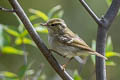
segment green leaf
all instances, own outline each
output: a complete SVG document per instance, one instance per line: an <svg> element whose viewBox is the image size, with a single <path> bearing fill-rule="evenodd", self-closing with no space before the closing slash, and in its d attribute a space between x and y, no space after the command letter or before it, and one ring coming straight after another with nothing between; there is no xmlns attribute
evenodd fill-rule
<svg viewBox="0 0 120 80"><path fill-rule="evenodd" d="M24 36L23 41L23 43L26 44L32 44L32 40L28 39L30 38L25 38Z"/></svg>
<svg viewBox="0 0 120 80"><path fill-rule="evenodd" d="M32 40L30 40L30 39L25 37L23 38L18 37L17 39L16 37L15 44L17 45L26 44L30 44L31 45L32 44Z"/></svg>
<svg viewBox="0 0 120 80"><path fill-rule="evenodd" d="M17 37L15 41L16 46L17 45L21 45L22 43L22 39L19 37Z"/></svg>
<svg viewBox="0 0 120 80"><path fill-rule="evenodd" d="M41 23L36 23L32 25L35 27L41 27L40 24Z"/></svg>
<svg viewBox="0 0 120 80"><path fill-rule="evenodd" d="M41 18L45 21L49 20L48 19L48 16L44 13L38 10L33 9L29 9L29 13L30 12L36 15Z"/></svg>
<svg viewBox="0 0 120 80"><path fill-rule="evenodd" d="M61 7L62 6L58 5L54 7L49 11L49 14L48 12L49 19L52 17L54 13L61 9Z"/></svg>
<svg viewBox="0 0 120 80"><path fill-rule="evenodd" d="M91 55L91 57L93 64L95 64L96 58L96 56L95 55Z"/></svg>
<svg viewBox="0 0 120 80"><path fill-rule="evenodd" d="M112 2L112 0L106 0L107 5L110 6Z"/></svg>
<svg viewBox="0 0 120 80"><path fill-rule="evenodd" d="M20 34L16 31L8 28L4 26L3 28L4 28L6 32L7 32L13 36L18 37L19 35Z"/></svg>
<svg viewBox="0 0 120 80"><path fill-rule="evenodd" d="M6 71L2 71L1 73L0 71L0 75L7 78L13 79L17 78L17 75L14 73Z"/></svg>
<svg viewBox="0 0 120 80"><path fill-rule="evenodd" d="M27 29L26 31L25 29L20 35L21 37L25 37L28 33Z"/></svg>
<svg viewBox="0 0 120 80"><path fill-rule="evenodd" d="M120 53L112 52L106 52L106 56L107 58L111 57L116 56L120 57Z"/></svg>
<svg viewBox="0 0 120 80"><path fill-rule="evenodd" d="M96 50L96 41L94 39L92 42L92 49L95 50ZM91 55L91 58L94 65L95 63L95 59L96 59L95 55Z"/></svg>
<svg viewBox="0 0 120 80"><path fill-rule="evenodd" d="M74 80L82 80L82 79L79 75L77 70L75 70L74 73Z"/></svg>
<svg viewBox="0 0 120 80"><path fill-rule="evenodd" d="M115 66L117 64L115 62L111 61L106 61L106 65L109 66Z"/></svg>
<svg viewBox="0 0 120 80"><path fill-rule="evenodd" d="M96 50L96 41L94 39L92 42L92 49L95 50Z"/></svg>
<svg viewBox="0 0 120 80"><path fill-rule="evenodd" d="M41 33L45 33L48 34L48 32L47 28L43 27L39 26L41 27L35 27L36 31Z"/></svg>
<svg viewBox="0 0 120 80"><path fill-rule="evenodd" d="M62 17L64 13L64 11L62 10L60 11L53 16L53 18L62 18Z"/></svg>
<svg viewBox="0 0 120 80"><path fill-rule="evenodd" d="M113 51L113 47L111 37L109 36L107 40L106 47L106 52L108 52Z"/></svg>
<svg viewBox="0 0 120 80"><path fill-rule="evenodd" d="M20 80L17 78L8 78L6 77L1 80Z"/></svg>
<svg viewBox="0 0 120 80"><path fill-rule="evenodd" d="M37 16L39 15L33 15L28 18L32 21L40 17Z"/></svg>
<svg viewBox="0 0 120 80"><path fill-rule="evenodd" d="M23 51L21 50L19 50L10 46L6 46L2 48L2 53L7 54L12 54L23 55Z"/></svg>

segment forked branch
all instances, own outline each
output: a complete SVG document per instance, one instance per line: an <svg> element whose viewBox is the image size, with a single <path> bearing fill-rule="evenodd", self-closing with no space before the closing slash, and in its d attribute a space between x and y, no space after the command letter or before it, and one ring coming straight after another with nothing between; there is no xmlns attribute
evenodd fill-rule
<svg viewBox="0 0 120 80"><path fill-rule="evenodd" d="M120 0L113 0L111 5L109 9L108 9L106 14L105 14L103 18L102 16L100 20L96 15L90 8L86 3L84 0L79 0L83 6L88 12L94 20L98 25L97 37L96 46L96 51L102 54L103 55L105 55L105 46L106 42L107 34L108 31L110 26L115 18L115 17L117 14L120 7ZM102 59L98 57L96 57L96 80L107 80L106 75L106 71L105 60Z"/></svg>

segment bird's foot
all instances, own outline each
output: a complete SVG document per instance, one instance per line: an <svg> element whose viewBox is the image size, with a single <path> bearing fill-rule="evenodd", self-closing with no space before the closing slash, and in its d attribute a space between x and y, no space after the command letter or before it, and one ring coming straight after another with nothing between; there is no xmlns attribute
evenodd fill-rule
<svg viewBox="0 0 120 80"><path fill-rule="evenodd" d="M62 70L65 71L66 65L67 64L63 64L62 66Z"/></svg>

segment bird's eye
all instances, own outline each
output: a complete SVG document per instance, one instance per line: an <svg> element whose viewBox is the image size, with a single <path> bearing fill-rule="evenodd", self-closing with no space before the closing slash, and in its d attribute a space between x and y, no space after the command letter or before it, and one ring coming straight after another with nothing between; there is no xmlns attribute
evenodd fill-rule
<svg viewBox="0 0 120 80"><path fill-rule="evenodd" d="M58 24L51 24L51 26L56 26Z"/></svg>

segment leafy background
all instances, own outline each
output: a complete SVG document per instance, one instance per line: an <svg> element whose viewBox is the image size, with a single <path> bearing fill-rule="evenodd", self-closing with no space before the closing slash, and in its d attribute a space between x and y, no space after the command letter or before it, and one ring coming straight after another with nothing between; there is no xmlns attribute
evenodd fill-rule
<svg viewBox="0 0 120 80"><path fill-rule="evenodd" d="M14 15L10 14L12 13L0 12L0 78L6 80L18 80L25 79L26 75L27 75L30 80L51 80L56 80L60 79L53 69L52 69L43 56L37 48L34 43L29 36L23 25L14 13ZM96 24L81 5L78 0L35 0L24 0L26 1L19 0L19 1L37 31L49 48L49 46L47 40L47 29L38 25L42 22L46 22L49 19L55 17L63 18L69 27L71 29L79 35L94 49L95 49L95 44L96 44L95 40L96 38L97 26ZM119 13L118 15L113 23L111 28L109 32L108 33L108 37L106 45L106 56L110 59L106 62L107 68L107 76L108 80L119 80L119 72L120 68L119 61L120 53L119 55L120 49L119 50L120 45L120 41L119 34L120 27L119 29L120 24L119 22L120 18ZM81 73L81 68L82 66L77 62L75 60L71 61L71 62L67 68L67 70L71 76L73 76L75 80L84 80L82 79L89 80L95 80L95 71L94 73L95 65L95 56L90 56L92 57L89 57L87 62L84 66L83 64L82 72ZM86 1L87 2L97 15L100 17L105 13L112 0L106 0L108 1L102 0L97 0L99 1L93 0ZM10 7L9 3L5 0L1 0L0 3L1 6L8 8ZM61 64L65 63L66 60L55 54L54 55Z"/></svg>

